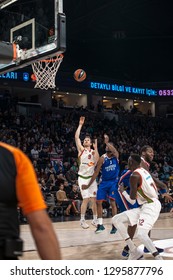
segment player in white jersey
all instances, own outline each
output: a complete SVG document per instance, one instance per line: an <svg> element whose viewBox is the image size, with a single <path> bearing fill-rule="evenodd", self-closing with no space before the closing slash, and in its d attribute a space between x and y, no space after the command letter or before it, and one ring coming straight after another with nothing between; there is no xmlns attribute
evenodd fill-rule
<svg viewBox="0 0 173 280"><path fill-rule="evenodd" d="M151 253L156 260L162 259L158 251L154 245L148 234L148 233L152 228L159 216L161 208L161 204L158 198L157 188L149 172L144 169L140 167L141 160L140 156L136 154L132 154L128 159L128 163L129 169L133 171L133 172L130 178L130 195L126 192L123 186L120 186L120 190L128 201L133 205L136 201L139 203L140 207L125 211L117 215L112 218L112 222L128 245L130 251L129 260L137 260L143 258L143 253L140 249L136 247L133 241L130 237L127 231L127 225L125 224L130 224L132 226L137 224L137 232L136 236L146 247Z"/></svg>
<svg viewBox="0 0 173 280"><path fill-rule="evenodd" d="M85 120L85 117L80 117L79 124L75 134L75 140L78 152L79 167L78 176L78 182L81 192L83 199L81 206L81 216L80 225L85 229L86 229L90 226L85 222L85 216L87 208L89 202L90 200L92 204L93 218L92 225L97 226L97 213L96 200L97 186L96 179L89 188L85 190L82 190L82 185L87 185L89 182L94 172L95 167L99 158L99 156L97 146L97 139L95 139L95 143L91 143L91 138L88 136L84 137L83 146L80 139L80 132ZM94 149L90 149L93 144Z"/></svg>
<svg viewBox="0 0 173 280"><path fill-rule="evenodd" d="M141 183L138 187L137 192L137 200L138 204L142 205L143 204L147 202L149 203L154 201L151 199L158 199L158 195L157 188L151 176L148 171L147 172L144 168L140 167L141 168L138 168L134 171L136 172L140 175ZM151 186L150 188L147 186Z"/></svg>
<svg viewBox="0 0 173 280"><path fill-rule="evenodd" d="M145 168L149 173L150 171L150 164L152 163L154 156L154 151L152 147L148 145L144 145L141 149L141 167ZM151 173L150 173L159 191L159 192L163 199L164 198L166 202L172 202L173 200L173 198L169 195L166 184L165 183L161 181L157 178ZM159 252L160 253L164 251L164 249L156 247ZM147 253L148 253L147 247L146 249L144 246L144 252ZM149 237L151 233L149 231Z"/></svg>
<svg viewBox="0 0 173 280"><path fill-rule="evenodd" d="M154 156L154 152L152 147L148 145L144 145L141 149L141 163L140 165L149 172L150 172L150 165L153 160ZM172 200L172 198L167 192L167 186L161 181L157 178L156 178L150 173L161 195L164 198L169 202L173 201ZM126 245L122 253L124 257L128 256L128 253L129 249ZM164 250L165 249L156 247L159 253L162 253ZM135 227L133 227L133 233L132 231L131 238L132 238L135 233ZM144 249L144 253L149 253L148 249L145 246ZM129 229L131 229L132 228L129 224ZM149 238L151 233L149 230Z"/></svg>

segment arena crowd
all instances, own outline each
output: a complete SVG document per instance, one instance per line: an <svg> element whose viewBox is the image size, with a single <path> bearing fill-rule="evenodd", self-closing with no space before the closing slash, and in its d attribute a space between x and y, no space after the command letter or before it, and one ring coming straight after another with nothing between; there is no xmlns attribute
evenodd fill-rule
<svg viewBox="0 0 173 280"><path fill-rule="evenodd" d="M68 205L75 200L74 190L77 194L77 200L82 200L77 181L78 175L78 166L77 151L74 136L81 115L85 115L85 124L82 130L81 137L84 137L87 133L93 139L97 137L99 154L102 155L105 151L105 147L103 143L103 137L104 133L108 134L110 139L115 145L120 155L120 169L123 170L126 165L130 153L140 153L140 150L143 145L150 145L154 150L155 154L151 169L155 176L165 182L171 194L173 187L173 131L169 125L168 120L160 117L153 117L146 115L136 114L129 112L122 112L118 122L115 118L111 120L104 117L104 114L90 110L69 110L53 109L48 111L44 111L26 116L20 114L16 111L15 106L7 106L5 111L1 107L0 116L0 141L10 144L19 148L29 157L32 162L37 175L39 184L45 199L48 204L48 210L51 217L54 217L58 212L55 213L54 206L57 205L56 209L61 210L61 214L74 215L80 213L80 203L75 203L75 208L71 207L70 211L62 212L63 208L67 209ZM62 189L65 193L68 203L62 207L62 203L57 201L57 190ZM173 205L164 205L163 207L171 208Z"/></svg>

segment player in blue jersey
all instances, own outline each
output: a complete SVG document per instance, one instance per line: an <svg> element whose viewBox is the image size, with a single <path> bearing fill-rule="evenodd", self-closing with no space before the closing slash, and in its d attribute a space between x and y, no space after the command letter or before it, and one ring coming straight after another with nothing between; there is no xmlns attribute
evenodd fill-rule
<svg viewBox="0 0 173 280"><path fill-rule="evenodd" d="M108 135L104 134L104 142L106 145L106 153L102 155L99 159L96 169L88 185L83 185L82 188L85 189L89 187L92 183L98 176L101 171L101 176L97 192L96 201L97 199L97 211L98 223L97 228L95 232L97 233L101 232L105 229L103 225L103 219L102 217L103 209L102 205L103 201L107 201L109 199L112 210L112 216L116 215L117 213L117 209L115 201L115 195L117 192L118 187L119 171L119 154L117 150L114 146L113 143L109 142L109 138ZM113 225L110 233L112 234L116 232L116 229Z"/></svg>
<svg viewBox="0 0 173 280"><path fill-rule="evenodd" d="M121 174L118 184L118 196L116 196L116 202L118 206L120 212L122 212L130 209L139 207L138 203L137 202L134 204L133 205L129 203L121 192L120 189L121 186L123 186L127 193L130 194L130 177L132 173L132 171L128 169L124 169Z"/></svg>

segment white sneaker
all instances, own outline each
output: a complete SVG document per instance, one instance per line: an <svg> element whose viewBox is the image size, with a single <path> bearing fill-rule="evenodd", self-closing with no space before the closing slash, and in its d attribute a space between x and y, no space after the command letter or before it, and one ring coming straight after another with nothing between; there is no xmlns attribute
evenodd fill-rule
<svg viewBox="0 0 173 280"><path fill-rule="evenodd" d="M143 253L139 248L135 248L132 252L131 250L128 258L128 260L139 260L143 259Z"/></svg>
<svg viewBox="0 0 173 280"><path fill-rule="evenodd" d="M89 226L86 222L85 220L81 220L80 222L80 226L84 229L90 228L89 227Z"/></svg>
<svg viewBox="0 0 173 280"><path fill-rule="evenodd" d="M98 223L98 220L94 220L90 223L94 226L97 227Z"/></svg>
<svg viewBox="0 0 173 280"><path fill-rule="evenodd" d="M163 258L159 255L158 255L153 258L156 260L163 260Z"/></svg>

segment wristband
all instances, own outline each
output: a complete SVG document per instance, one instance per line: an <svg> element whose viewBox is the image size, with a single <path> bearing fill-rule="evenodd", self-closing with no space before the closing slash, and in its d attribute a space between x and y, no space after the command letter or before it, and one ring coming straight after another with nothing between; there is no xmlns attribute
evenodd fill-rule
<svg viewBox="0 0 173 280"><path fill-rule="evenodd" d="M122 194L130 204L134 205L136 201L136 198L135 200L130 198L129 194L124 190L122 193Z"/></svg>

